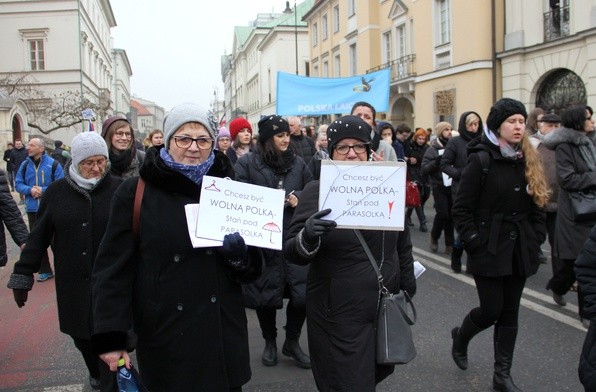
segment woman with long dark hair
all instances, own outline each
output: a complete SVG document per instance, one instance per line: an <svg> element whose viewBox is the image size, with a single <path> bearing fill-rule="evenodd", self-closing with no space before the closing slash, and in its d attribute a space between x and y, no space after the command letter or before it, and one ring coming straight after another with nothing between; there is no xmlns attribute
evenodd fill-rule
<svg viewBox="0 0 596 392"><path fill-rule="evenodd" d="M548 189L540 158L525 132L526 111L522 102L504 97L493 105L486 121L488 128L486 134L468 145L469 152L468 161L461 174L458 192L453 205L453 218L469 256L467 270L474 278L479 299L479 306L471 310L465 317L460 327L453 328L451 334L453 339L452 357L458 367L464 370L468 367L467 347L470 341L475 335L486 329L494 326L494 364L493 389L504 392L516 392L521 390L513 383L510 373L518 329L518 318L521 296L527 277L536 273L539 265L538 250L546 235L544 208L548 199Z"/></svg>
<svg viewBox="0 0 596 392"><path fill-rule="evenodd" d="M109 159L111 166L110 170L113 175L124 179L137 176L145 154L143 151L139 151L135 146L135 138L132 126L128 120L122 116L111 116L103 122L101 135L106 142L109 152Z"/></svg>
<svg viewBox="0 0 596 392"><path fill-rule="evenodd" d="M261 362L266 366L275 366L277 362L277 345L276 310L283 308L283 298L290 296L286 311L286 338L281 353L294 359L297 366L310 369L310 358L302 350L299 344L299 339L306 315L305 306L307 267L288 263L284 257L282 251L263 249L266 265L260 278L253 283L243 285L244 300L247 307L255 309L257 314L265 344ZM258 124L259 135L258 144L255 150L239 158L234 167L237 181L244 182L276 189L284 189L286 196L283 220L284 229L283 234L287 232L294 210L299 203L302 189L313 178L302 157L295 154L290 147L290 131L288 121L276 115L269 115L262 118Z"/></svg>

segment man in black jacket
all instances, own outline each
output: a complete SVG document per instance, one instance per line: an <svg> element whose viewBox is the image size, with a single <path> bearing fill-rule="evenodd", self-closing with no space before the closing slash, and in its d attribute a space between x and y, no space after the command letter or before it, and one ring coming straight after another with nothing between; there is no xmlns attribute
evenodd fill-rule
<svg viewBox="0 0 596 392"><path fill-rule="evenodd" d="M28 155L27 151L21 140L17 139L14 143L14 147L11 151L10 158L9 158L13 165L14 169L15 178L18 171L22 163L27 159ZM25 196L20 193L20 200L19 205L24 204Z"/></svg>
<svg viewBox="0 0 596 392"><path fill-rule="evenodd" d="M290 140L292 148L295 154L303 158L307 165L316 153L316 149L314 140L308 136L304 136L301 131L301 122L299 117L295 116L288 117L288 121L290 129Z"/></svg>

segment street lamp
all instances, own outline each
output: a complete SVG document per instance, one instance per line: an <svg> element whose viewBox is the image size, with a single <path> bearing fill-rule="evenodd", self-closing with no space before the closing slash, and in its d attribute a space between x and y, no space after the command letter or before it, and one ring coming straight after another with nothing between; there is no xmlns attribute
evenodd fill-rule
<svg viewBox="0 0 596 392"><path fill-rule="evenodd" d="M292 12L292 10L289 5L289 1L286 1L286 9L282 12L286 14L294 13L294 25L295 47L295 71L297 76L298 74L298 44L297 37L298 39L297 30L297 14L296 1L294 1L294 9Z"/></svg>

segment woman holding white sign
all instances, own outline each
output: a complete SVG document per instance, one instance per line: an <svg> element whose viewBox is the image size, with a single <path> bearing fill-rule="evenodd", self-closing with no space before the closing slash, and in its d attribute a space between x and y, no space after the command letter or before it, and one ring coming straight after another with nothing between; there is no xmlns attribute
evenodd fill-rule
<svg viewBox="0 0 596 392"><path fill-rule="evenodd" d="M395 366L376 365L376 317L379 298L379 288L376 274L367 255L354 230L348 229L335 229L336 221L324 219L332 210L326 209L319 212L319 181L312 181L305 188L286 237L284 253L292 263L311 266L308 277L306 305L308 337L313 373L318 389L322 391L375 391L375 385L392 373ZM384 284L390 292L398 292L400 288L414 296L416 289L409 231L406 226L405 231L361 230L362 234L381 270ZM327 131L329 151L332 161L368 161L372 159L371 138L371 126L358 116L343 116L330 125Z"/></svg>
<svg viewBox="0 0 596 392"><path fill-rule="evenodd" d="M281 251L269 249L262 249L266 260L266 267L259 279L253 283L243 285L243 290L245 305L256 310L265 344L261 362L266 366L275 366L277 362L277 346L276 309L282 309L284 296L290 298L287 306L286 339L281 353L294 359L296 365L302 368L310 368L310 357L304 353L299 344L299 339L306 315L305 304L306 278L309 268L287 263ZM277 189L284 189L286 194L283 221L283 233L286 233L294 211L299 202L301 192L305 185L312 180L312 176L303 159L290 149L290 131L288 122L280 116L270 115L262 118L258 124L259 136L257 146L255 150L240 158L234 166L237 181Z"/></svg>
<svg viewBox="0 0 596 392"><path fill-rule="evenodd" d="M260 250L247 246L238 232L224 236L222 247L193 248L189 235L185 205L199 203L205 175L223 178L234 176L233 168L224 153L213 149L215 124L207 110L193 104L182 104L173 108L164 119L164 146L148 149L139 174L145 185L144 192L138 188L139 178L131 178L122 183L114 195L106 232L100 245L94 267L92 288L94 329L93 340L102 360L107 363L112 371L116 371L120 357L130 366L130 358L126 350L126 332L132 325L138 336L136 355L144 384L151 391L239 391L251 377L246 314L242 302L241 284L254 280L260 272L261 264ZM199 218L198 225L214 225ZM139 210L135 209L138 194Z"/></svg>

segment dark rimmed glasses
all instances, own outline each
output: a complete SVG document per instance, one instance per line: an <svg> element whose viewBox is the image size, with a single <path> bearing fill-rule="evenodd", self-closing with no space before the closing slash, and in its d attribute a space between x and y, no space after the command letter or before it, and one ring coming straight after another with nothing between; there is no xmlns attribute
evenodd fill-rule
<svg viewBox="0 0 596 392"><path fill-rule="evenodd" d="M341 155L346 155L348 154L350 149L353 149L356 154L359 154L367 152L367 150L368 144L360 143L362 144L346 145L336 145L334 148L337 153Z"/></svg>
<svg viewBox="0 0 596 392"><path fill-rule="evenodd" d="M185 136L173 136L174 140L177 147L185 149L191 148L190 147L194 141L198 148L204 150L211 148L213 144L214 140L210 138L193 138Z"/></svg>

